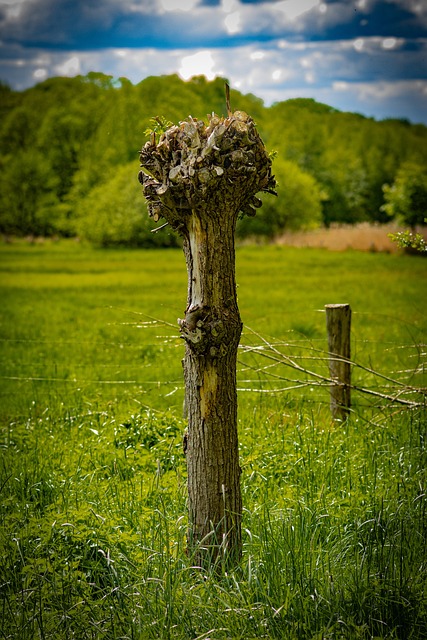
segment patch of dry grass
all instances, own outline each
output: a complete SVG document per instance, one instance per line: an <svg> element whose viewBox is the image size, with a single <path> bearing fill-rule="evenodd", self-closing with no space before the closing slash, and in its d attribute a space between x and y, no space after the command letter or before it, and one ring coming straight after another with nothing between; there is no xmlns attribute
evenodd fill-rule
<svg viewBox="0 0 427 640"><path fill-rule="evenodd" d="M350 249L364 251L394 253L403 251L387 236L391 233L395 233L406 230L395 223L383 225L364 222L356 225L332 225L328 228L322 228L306 232L287 232L277 239L278 244L290 246L323 248L336 251L342 251ZM416 229L427 240L427 227Z"/></svg>

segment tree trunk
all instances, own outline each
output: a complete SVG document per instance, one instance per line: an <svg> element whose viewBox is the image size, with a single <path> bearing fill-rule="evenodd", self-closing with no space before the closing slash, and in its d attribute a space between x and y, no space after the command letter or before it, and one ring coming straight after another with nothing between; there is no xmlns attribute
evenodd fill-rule
<svg viewBox="0 0 427 640"><path fill-rule="evenodd" d="M139 176L149 208L149 213L156 221L162 216L182 237L188 272L188 294L185 318L179 321L181 334L186 342L184 365L185 395L188 424L186 443L189 509L189 551L192 562L204 566L218 562L236 562L241 554L241 499L237 425L236 360L242 326L237 304L235 277L234 233L238 215L254 215L261 202L255 195L259 191L274 192L275 180L271 173L271 161L252 120L247 114L238 111L224 119L212 114L208 124L191 118L167 129L157 142L154 132L140 153L142 171Z"/></svg>
<svg viewBox="0 0 427 640"><path fill-rule="evenodd" d="M205 565L221 557L234 561L238 559L241 547L241 513L240 470L238 456L236 371L237 351L242 327L237 304L235 280L234 233L233 217L223 217L209 206L203 213L202 219L194 212L188 238L183 241L188 273L188 304L185 319L180 321L181 333L186 340L186 352L184 362L185 393L188 422L187 451L189 514L189 543L198 564Z"/></svg>

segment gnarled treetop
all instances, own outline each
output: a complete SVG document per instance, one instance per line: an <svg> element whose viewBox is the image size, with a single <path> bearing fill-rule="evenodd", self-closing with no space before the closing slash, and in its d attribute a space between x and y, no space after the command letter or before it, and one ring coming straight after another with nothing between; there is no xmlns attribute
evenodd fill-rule
<svg viewBox="0 0 427 640"><path fill-rule="evenodd" d="M262 203L255 195L259 192L275 193L275 179L271 172L271 160L252 118L242 111L235 111L224 118L212 113L206 122L190 117L176 125L170 127L157 138L154 131L140 153L141 168L139 176L148 204L149 214L157 222L162 216L175 229L179 231L185 226L186 217L198 210L209 210L209 202L214 202L216 207L220 203L237 218L238 213L253 216Z"/></svg>

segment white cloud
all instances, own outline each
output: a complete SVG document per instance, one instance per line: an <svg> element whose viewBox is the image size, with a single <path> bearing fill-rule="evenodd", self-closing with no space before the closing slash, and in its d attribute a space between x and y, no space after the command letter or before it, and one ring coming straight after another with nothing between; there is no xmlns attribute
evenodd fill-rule
<svg viewBox="0 0 427 640"><path fill-rule="evenodd" d="M24 4L27 0L1 0L0 5L3 5L5 10L6 16L12 18L19 18Z"/></svg>
<svg viewBox="0 0 427 640"><path fill-rule="evenodd" d="M212 80L217 75L214 70L215 62L212 53L209 51L200 51L194 54L182 57L180 68L178 70L181 77L185 80L187 80L193 76L198 75L205 75L208 80Z"/></svg>
<svg viewBox="0 0 427 640"><path fill-rule="evenodd" d="M239 33L242 28L242 12L244 9L243 7L241 11L241 6L238 0L222 0L221 8L222 12L225 16L223 19L223 23L226 33L233 35ZM211 20L211 24L215 24L217 13L216 8L210 8L209 11Z"/></svg>
<svg viewBox="0 0 427 640"><path fill-rule="evenodd" d="M334 81L332 85L332 89L335 91L347 91L349 87L349 85L347 82L343 81Z"/></svg>
<svg viewBox="0 0 427 640"><path fill-rule="evenodd" d="M47 67L48 69L52 63L52 58L49 54L45 53L38 53L33 59L32 61L34 66L43 67Z"/></svg>
<svg viewBox="0 0 427 640"><path fill-rule="evenodd" d="M420 80L406 81L403 80L394 82L356 83L347 86L347 90L357 93L359 99L377 103L386 100L398 98L403 95L408 97L412 94L417 93L427 93L427 81L418 81Z"/></svg>
<svg viewBox="0 0 427 640"><path fill-rule="evenodd" d="M71 77L79 74L81 70L81 66L79 57L77 55L73 55L73 56L64 61L64 62L57 65L54 68L57 75L67 76Z"/></svg>
<svg viewBox="0 0 427 640"><path fill-rule="evenodd" d="M242 29L242 25L241 12L237 11L227 15L224 19L224 25L228 34L233 35L239 33Z"/></svg>
<svg viewBox="0 0 427 640"><path fill-rule="evenodd" d="M382 47L385 49L394 49L397 43L397 39L393 37L389 37L382 40Z"/></svg>
<svg viewBox="0 0 427 640"><path fill-rule="evenodd" d="M120 40L120 48L57 50L49 49L49 55L43 59L34 46L26 48L16 43L8 45L8 53L0 58L0 76L20 90L49 76L60 74L70 76L98 70L116 77L124 76L137 83L149 75L163 75L179 72L183 78L204 74L210 79L218 75L226 76L233 86L245 93L249 91L264 99L266 104L292 97L312 97L338 107L370 113L378 117L389 108L395 113L414 113L412 103L420 105L422 100L427 114L426 84L399 84L398 78L425 77L426 44L422 50L424 39L413 40L411 47L405 46L406 41L389 31L381 31L381 22L377 37L368 37L361 21L366 17L371 21L370 11L376 6L378 16L379 0L344 0L328 3L324 0L279 0L275 2L244 3L238 0L221 0L220 4L201 5L199 0L107 0L99 3L79 1L74 4L83 7L80 11L92 15L90 25L106 25L114 37L119 31L116 22L126 37L132 37L132 47L125 46L126 39ZM414 12L420 25L427 25L427 0L386 0L390 10L397 7ZM63 21L58 27L58 42L77 41L88 23L83 18L74 31ZM27 23L9 18L15 40L27 31ZM67 4L56 0L27 0L27 5L39 3L46 9ZM18 0L0 0L9 10L18 12L25 3ZM339 26L352 24L347 40L339 40ZM33 25L45 24L38 13L28 27L30 34ZM104 20L93 22L93 12L98 6ZM333 33L331 40L319 41L305 35L325 37L327 33ZM203 43L221 38L217 47L207 46L202 50ZM155 48L157 34L165 35L159 49ZM7 20L3 31L6 43L9 24ZM243 37L254 44L239 45ZM186 44L173 45L175 37ZM135 48L139 41L148 46ZM47 25L42 38L49 33ZM417 119L427 121L427 115Z"/></svg>
<svg viewBox="0 0 427 640"><path fill-rule="evenodd" d="M43 68L38 68L32 74L35 81L38 82L42 81L46 79L48 75L48 73L47 69Z"/></svg>
<svg viewBox="0 0 427 640"><path fill-rule="evenodd" d="M160 0L160 4L165 11L184 11L184 12L192 10L197 4L199 0Z"/></svg>
<svg viewBox="0 0 427 640"><path fill-rule="evenodd" d="M320 0L283 0L276 3L274 9L278 12L282 12L285 16L287 20L293 21L300 16L309 11L315 7L321 5Z"/></svg>
<svg viewBox="0 0 427 640"><path fill-rule="evenodd" d="M250 59L253 60L260 60L266 57L266 52L261 50L256 50L250 54Z"/></svg>
<svg viewBox="0 0 427 640"><path fill-rule="evenodd" d="M334 82L330 90L324 92L326 102L344 111L357 111L366 115L381 119L388 117L396 118L406 117L414 122L425 122L425 112L427 93L427 81L413 80L401 80L393 82L359 82L355 83L339 82Z"/></svg>
<svg viewBox="0 0 427 640"><path fill-rule="evenodd" d="M221 5L222 10L226 13L230 13L234 11L238 8L240 4L238 0L222 0Z"/></svg>
<svg viewBox="0 0 427 640"><path fill-rule="evenodd" d="M302 67L307 69L311 68L313 64L313 60L309 56L305 56L305 57L300 58L299 62Z"/></svg>

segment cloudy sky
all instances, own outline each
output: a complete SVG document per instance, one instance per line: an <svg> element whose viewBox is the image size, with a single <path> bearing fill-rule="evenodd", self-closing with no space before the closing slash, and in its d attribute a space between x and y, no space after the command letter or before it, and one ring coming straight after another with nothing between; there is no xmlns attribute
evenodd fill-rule
<svg viewBox="0 0 427 640"><path fill-rule="evenodd" d="M210 79L218 75L228 78L232 86L245 93L252 93L263 99L266 105L293 97L311 97L342 110L353 111L377 118L400 117L427 124L427 0L0 0L0 78L18 91L55 75L72 76L98 70L116 77L125 76L136 84L146 76L178 73L185 79L202 73Z"/></svg>

